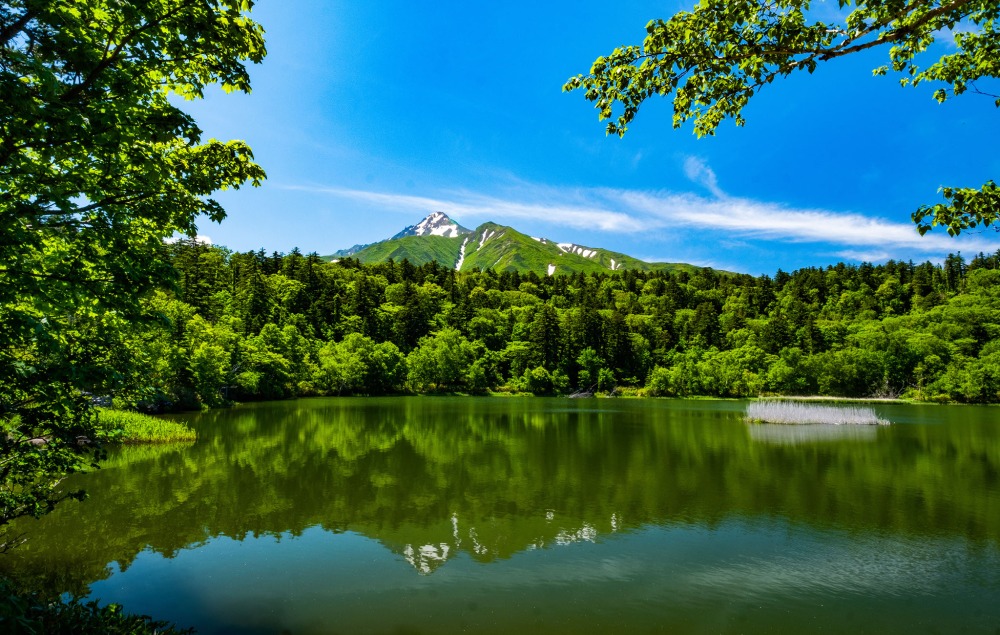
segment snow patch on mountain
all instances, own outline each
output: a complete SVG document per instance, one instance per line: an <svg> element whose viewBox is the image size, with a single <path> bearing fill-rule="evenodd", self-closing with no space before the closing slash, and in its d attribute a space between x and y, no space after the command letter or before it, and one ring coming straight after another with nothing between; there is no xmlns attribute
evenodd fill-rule
<svg viewBox="0 0 1000 635"><path fill-rule="evenodd" d="M564 252L576 254L586 258L591 258L598 254L598 250L590 249L570 243L557 243L558 248Z"/></svg>
<svg viewBox="0 0 1000 635"><path fill-rule="evenodd" d="M459 257L456 263L455 268L456 271L460 271L465 258L466 245L469 241L469 237L466 237L463 241L461 245L460 250Z"/></svg>
<svg viewBox="0 0 1000 635"><path fill-rule="evenodd" d="M548 266L547 271L547 275L550 276L554 275L554 274L556 270L556 266L557 265L549 263Z"/></svg>
<svg viewBox="0 0 1000 635"><path fill-rule="evenodd" d="M496 233L496 231L487 229L483 231L483 233L480 239L478 248L481 249L486 241L493 237Z"/></svg>
<svg viewBox="0 0 1000 635"><path fill-rule="evenodd" d="M396 239L411 236L422 236L431 235L447 237L457 237L463 235L472 233L472 231L463 227L454 221L446 214L442 212L433 212L417 224L409 226L391 238Z"/></svg>

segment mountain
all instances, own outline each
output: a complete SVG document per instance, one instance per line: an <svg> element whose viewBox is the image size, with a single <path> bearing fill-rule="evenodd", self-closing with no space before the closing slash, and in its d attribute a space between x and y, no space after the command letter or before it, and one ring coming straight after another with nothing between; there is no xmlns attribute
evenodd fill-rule
<svg viewBox="0 0 1000 635"><path fill-rule="evenodd" d="M347 258L372 245L373 244L356 244L352 247L339 250L330 255L325 257L328 259L336 259Z"/></svg>
<svg viewBox="0 0 1000 635"><path fill-rule="evenodd" d="M400 232L393 236L390 240L413 236L430 236L455 237L472 233L472 230L463 227L454 221L443 212L433 212L416 225L409 226Z"/></svg>
<svg viewBox="0 0 1000 635"><path fill-rule="evenodd" d="M417 266L433 261L455 267L459 271L473 269L522 272L533 271L541 275L608 272L629 269L644 271L659 270L695 272L699 267L683 263L649 263L618 252L568 243L557 243L545 238L538 238L525 235L510 227L490 222L485 223L472 230L463 227L441 212L434 212L419 223L408 227L391 238L377 243L342 250L325 258L330 259L353 257L364 263L376 263L391 259L398 262L405 259Z"/></svg>
<svg viewBox="0 0 1000 635"><path fill-rule="evenodd" d="M471 233L472 231L458 224L445 214L441 212L434 212L415 225L406 227L388 240L394 240L414 236L430 236L455 237ZM338 250L326 258L337 259L351 257L374 244L357 244L349 248Z"/></svg>

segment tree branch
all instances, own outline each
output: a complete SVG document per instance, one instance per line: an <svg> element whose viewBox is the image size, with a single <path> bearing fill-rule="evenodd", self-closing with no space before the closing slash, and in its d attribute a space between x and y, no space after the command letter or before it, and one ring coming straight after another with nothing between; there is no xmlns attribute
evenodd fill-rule
<svg viewBox="0 0 1000 635"><path fill-rule="evenodd" d="M756 56L771 57L792 57L805 54L806 58L790 62L788 66L794 66L811 59L817 59L823 61L865 50L895 41L907 35L936 17L957 9L976 0L955 0L951 3L929 11L913 23L888 32L871 41L848 46L859 38L877 32L891 22L901 19L916 8L917 4L911 4L901 12L882 22L874 23L870 28L851 37L846 30L837 29L836 33L841 33L848 36L846 40L834 46L821 48L783 49L769 49L758 46L753 52L737 55L713 57L712 61L731 64L740 62ZM661 50L632 56L627 63L630 65L646 59L659 59L667 54ZM701 60L684 65L688 68L704 65L708 60ZM680 56L674 55L675 59Z"/></svg>
<svg viewBox="0 0 1000 635"><path fill-rule="evenodd" d="M4 46L36 16L29 8L20 18L12 23L7 27L0 31L0 46Z"/></svg>
<svg viewBox="0 0 1000 635"><path fill-rule="evenodd" d="M969 84L972 88L973 93L993 98L1000 99L1000 95L985 92L979 89L978 88L975 83L970 81Z"/></svg>
<svg viewBox="0 0 1000 635"><path fill-rule="evenodd" d="M943 14L957 9L975 0L956 0L948 5L944 5L929 11L914 22L889 32L870 42L845 48L834 47L834 51L820 56L822 61L857 52L897 40L904 36L908 35L931 20ZM865 34L871 33L874 29L869 29ZM897 14L896 19L902 19L901 15ZM850 40L840 45L845 46ZM911 9L902 14L910 13Z"/></svg>

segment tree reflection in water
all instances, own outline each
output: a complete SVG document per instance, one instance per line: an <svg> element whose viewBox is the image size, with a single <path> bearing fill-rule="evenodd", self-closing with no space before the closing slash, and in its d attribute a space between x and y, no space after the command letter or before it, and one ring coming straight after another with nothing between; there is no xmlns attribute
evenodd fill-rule
<svg viewBox="0 0 1000 635"><path fill-rule="evenodd" d="M200 432L195 445L122 447L113 452L103 469L67 483L66 487L85 486L92 498L81 504L65 504L51 516L19 525L31 538L28 544L0 560L3 569L30 587L80 593L112 572L111 562L125 571L143 549L171 558L180 550L219 537L296 536L310 528L356 533L374 539L406 560L421 574L431 574L460 553L484 564L530 549L544 549L655 525L715 527L727 520L782 519L815 527L921 536L946 536L995 545L1000 544L1000 433L984 408L897 408L890 427L821 431L745 425L741 402L535 399L347 398L270 403L185 416ZM941 425L910 425L924 417L955 418Z"/></svg>

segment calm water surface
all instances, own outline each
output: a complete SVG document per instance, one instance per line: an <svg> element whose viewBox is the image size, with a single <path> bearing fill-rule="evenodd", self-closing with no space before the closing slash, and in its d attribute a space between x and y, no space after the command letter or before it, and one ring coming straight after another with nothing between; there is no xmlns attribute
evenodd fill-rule
<svg viewBox="0 0 1000 635"><path fill-rule="evenodd" d="M741 420L744 403L707 401L416 398L344 399L270 403L187 416L200 433L194 445L123 448L113 452L104 469L73 480L92 494L84 504L66 503L49 517L20 524L30 543L0 559L0 569L34 588L93 596L209 633L990 633L1000 633L1000 409L966 407L876 406L895 426L854 428L748 425Z"/></svg>

